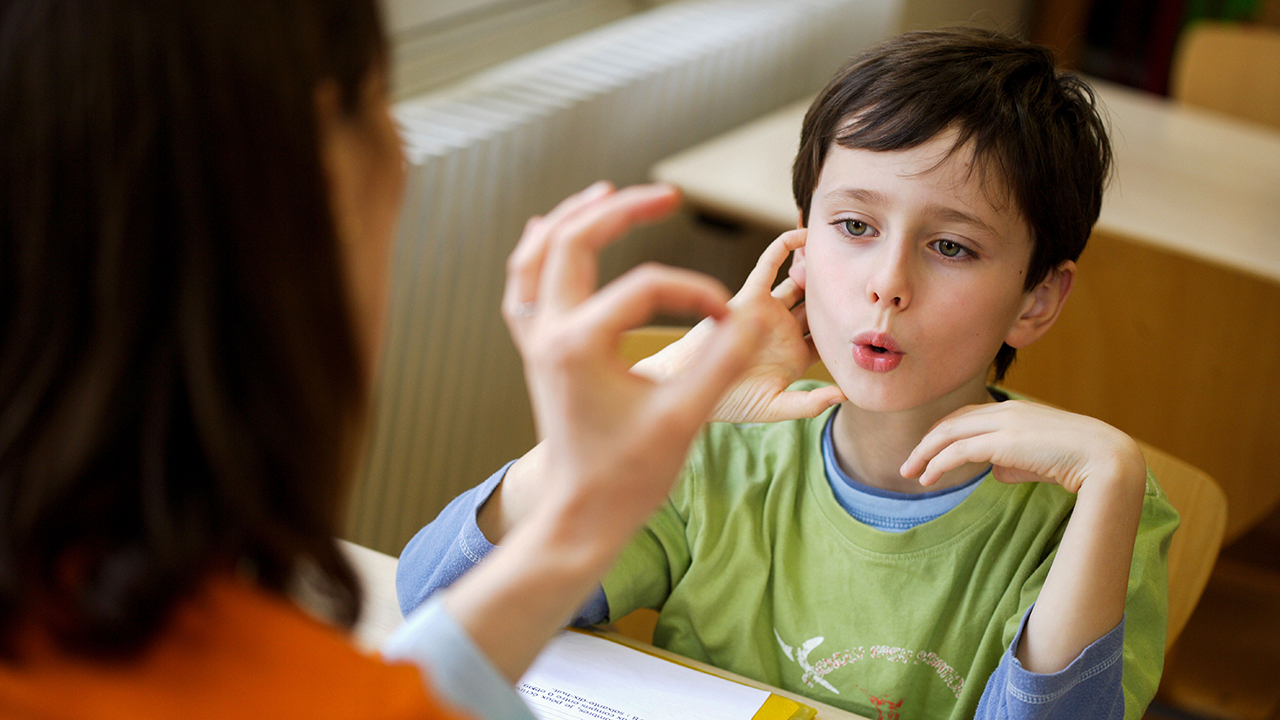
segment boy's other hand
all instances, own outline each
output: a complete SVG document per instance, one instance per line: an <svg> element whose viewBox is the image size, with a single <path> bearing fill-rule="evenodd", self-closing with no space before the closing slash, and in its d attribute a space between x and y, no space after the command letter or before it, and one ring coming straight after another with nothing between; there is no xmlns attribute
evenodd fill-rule
<svg viewBox="0 0 1280 720"><path fill-rule="evenodd" d="M814 416L845 399L838 386L833 385L809 391L786 391L818 358L808 332L803 285L790 276L771 290L771 286L787 256L805 243L806 230L800 229L784 233L766 248L740 290L728 304L733 314L753 317L767 329L764 343L752 358L747 369L720 399L712 413L711 420L731 422L772 422ZM709 318L698 324L679 340L634 366L631 372L656 380L678 373L711 348L714 325Z"/></svg>
<svg viewBox="0 0 1280 720"><path fill-rule="evenodd" d="M1008 401L961 408L934 425L900 469L904 477L920 476L922 485L931 485L946 470L968 463L991 462L996 479L1008 483L1043 481L1056 483L1076 494L1076 501L1052 565L1030 613L1014 655L1028 672L1044 674L1061 672L1091 644L1118 625L1124 616L1127 585L1146 486L1146 463L1138 445L1124 433L1096 419L1024 401Z"/></svg>
<svg viewBox="0 0 1280 720"><path fill-rule="evenodd" d="M1100 420L1026 401L1009 401L964 407L943 418L924 437L901 467L903 477L918 477L923 486L931 486L947 471L968 463L992 463L995 478L1002 482L1053 482L1076 494L1091 479L1104 478L1128 484L1132 488L1145 487L1145 461L1139 447L1129 436Z"/></svg>

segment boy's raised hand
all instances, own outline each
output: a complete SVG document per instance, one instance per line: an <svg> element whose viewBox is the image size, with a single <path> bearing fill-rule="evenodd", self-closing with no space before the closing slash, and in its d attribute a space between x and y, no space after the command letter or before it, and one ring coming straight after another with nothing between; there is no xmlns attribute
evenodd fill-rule
<svg viewBox="0 0 1280 720"><path fill-rule="evenodd" d="M711 415L711 420L733 422L772 422L813 416L845 399L838 386L833 385L809 391L786 391L787 387L801 377L818 356L808 335L802 285L790 276L771 290L774 278L790 253L804 244L807 231L800 229L783 233L766 248L740 290L728 303L734 312L754 316L767 330L766 338L739 379L720 399ZM631 369L635 373L657 380L681 371L714 347L712 320L708 319L698 324L679 340L650 357L640 361Z"/></svg>
<svg viewBox="0 0 1280 720"><path fill-rule="evenodd" d="M1076 494L1090 478L1127 478L1140 484L1145 477L1145 462L1138 446L1129 436L1100 420L1035 403L1017 400L963 407L939 421L924 437L900 469L903 477L919 477L922 485L931 486L947 471L969 463L992 463L996 480L1010 483L1039 481L1056 483Z"/></svg>

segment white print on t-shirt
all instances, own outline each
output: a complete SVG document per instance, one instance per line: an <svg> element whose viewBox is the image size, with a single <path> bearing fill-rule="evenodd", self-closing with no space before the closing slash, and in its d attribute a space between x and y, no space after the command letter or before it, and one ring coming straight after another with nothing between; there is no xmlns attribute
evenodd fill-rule
<svg viewBox="0 0 1280 720"><path fill-rule="evenodd" d="M785 656L799 665L802 671L801 680L809 687L819 684L836 694L841 694L824 677L842 666L855 664L867 658L880 661L921 664L931 667L958 699L966 682L958 671L932 652L880 645L872 646L868 652L861 646L853 649L838 651L827 657L811 662L809 658L814 649L824 641L824 636L814 637L793 648L785 642L775 627L775 636Z"/></svg>
<svg viewBox="0 0 1280 720"><path fill-rule="evenodd" d="M775 636L787 658L798 663L803 672L801 680L811 688L816 682L837 695L840 691L826 681L823 676L843 664L850 664L861 659L861 648L859 648L859 657L832 667L819 674L808 660L809 655L813 649L824 641L824 637L820 636L812 638L802 643L800 647L794 649L784 642L775 627Z"/></svg>

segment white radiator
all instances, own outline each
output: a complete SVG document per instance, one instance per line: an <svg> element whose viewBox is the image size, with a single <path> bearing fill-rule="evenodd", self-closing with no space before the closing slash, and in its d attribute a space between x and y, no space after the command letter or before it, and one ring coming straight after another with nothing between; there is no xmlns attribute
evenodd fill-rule
<svg viewBox="0 0 1280 720"><path fill-rule="evenodd" d="M889 30L889 3L852 0L702 0L662 6L500 66L447 93L403 102L396 108L411 164L410 181L394 259L391 308L367 458L353 493L347 538L393 555L456 494L478 482L532 445L533 430L520 363L499 314L505 260L528 217L549 210L559 199L602 177L622 185L643 180L653 162L820 88L839 63ZM651 256L641 242L610 249L609 266L628 266Z"/></svg>

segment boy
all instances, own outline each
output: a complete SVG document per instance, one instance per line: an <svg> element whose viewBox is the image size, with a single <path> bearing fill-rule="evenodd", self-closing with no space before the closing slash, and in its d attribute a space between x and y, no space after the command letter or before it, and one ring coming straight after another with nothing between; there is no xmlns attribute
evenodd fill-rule
<svg viewBox="0 0 1280 720"><path fill-rule="evenodd" d="M1002 378L1017 352L1050 329L1069 293L1077 259L1099 212L1111 151L1090 90L1074 77L1057 75L1049 51L992 33L956 30L905 34L870 49L839 72L806 115L792 181L802 227L775 242L735 300L738 310L771 313L781 342L722 404L718 418L753 422L810 413L818 417L765 424L711 424L693 447L682 478L665 505L626 550L578 621L615 620L638 606L660 609L655 644L871 717L1140 717L1156 691L1166 634L1166 547L1177 522L1131 438L1097 420L1010 399L986 381ZM402 605L409 609L479 558L537 492L537 450L455 502L405 548L397 578ZM804 325L838 387L798 395L779 390L805 366ZM698 350L699 332L637 370L655 375ZM767 283L790 247L796 251L789 279L769 294Z"/></svg>

